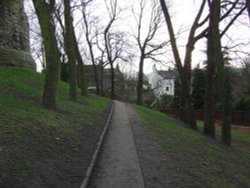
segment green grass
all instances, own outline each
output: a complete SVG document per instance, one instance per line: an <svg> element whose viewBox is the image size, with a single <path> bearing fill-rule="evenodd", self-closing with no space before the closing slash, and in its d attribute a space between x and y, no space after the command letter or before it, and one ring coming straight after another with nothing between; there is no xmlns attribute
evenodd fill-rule
<svg viewBox="0 0 250 188"><path fill-rule="evenodd" d="M10 181L17 182L22 181L29 176L33 168L37 168L36 165L37 161L48 159L53 161L68 160L73 160L82 155L80 151L85 142L89 144L87 141L95 131L101 131L102 127L100 122L103 112L107 109L109 102L107 99L93 95L85 97L79 95L78 102L70 102L68 99L68 84L61 82L59 83L58 102L59 109L56 111L47 110L42 108L41 101L43 91L44 75L27 70L10 68L0 68L0 159L0 186L10 184L11 187ZM8 179L13 175L15 179ZM95 147L95 145L89 145L88 147Z"/></svg>
<svg viewBox="0 0 250 188"><path fill-rule="evenodd" d="M143 121L147 130L153 134L153 135L166 150L171 155L165 157L168 158L169 168L171 172L171 176L178 187L221 187L225 188L236 187L234 188L243 187L250 187L250 135L233 130L232 135L232 147L230 148L223 146L219 141L220 128L216 129L218 140L211 139L198 132L193 131L190 129L180 125L178 125L167 116L165 114L142 107L136 107L136 108L140 117Z"/></svg>

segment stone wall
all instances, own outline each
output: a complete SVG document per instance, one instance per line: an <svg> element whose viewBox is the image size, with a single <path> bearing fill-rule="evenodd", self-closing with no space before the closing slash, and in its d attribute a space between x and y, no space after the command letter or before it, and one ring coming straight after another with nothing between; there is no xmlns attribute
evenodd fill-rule
<svg viewBox="0 0 250 188"><path fill-rule="evenodd" d="M0 3L0 66L12 66L28 68L35 70L36 66L30 54L29 39L29 29L27 17L24 11L23 4L23 0L1 0Z"/></svg>

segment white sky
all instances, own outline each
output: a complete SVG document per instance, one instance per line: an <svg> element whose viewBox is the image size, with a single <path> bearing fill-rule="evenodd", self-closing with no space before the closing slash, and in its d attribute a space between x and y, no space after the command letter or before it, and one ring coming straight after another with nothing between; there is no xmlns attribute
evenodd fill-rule
<svg viewBox="0 0 250 188"><path fill-rule="evenodd" d="M178 33L177 38L177 42L179 47L180 53L183 58L185 50L185 45L187 41L187 37L188 31L196 13L197 8L197 2L199 3L201 1L189 0L173 0L171 1L166 1L170 7L169 9L173 19L172 20L175 32ZM224 37L221 43L226 46L235 46L236 43L243 43L233 50L248 52L249 54L250 45L246 45L250 40L249 34L250 28L249 29L250 24L249 20L246 16L245 18L241 19L241 23L237 22L237 25L233 27L229 30L228 35L231 39ZM131 34L135 25L135 21L130 10L124 10L120 16L119 20L116 21L114 30L121 30ZM207 59L204 51L206 48L206 40L201 40L196 44L195 49L193 53L193 67ZM101 15L102 17L101 22L105 25L107 22L106 8L103 2L105 1L94 1L95 5L96 3L94 10L92 7L90 14L97 16ZM169 52L162 58L167 66L157 65L158 69L166 69L172 65L167 62L173 61L173 57L171 52ZM135 10L139 10L136 6L136 0L118 0L119 7L130 7L135 6ZM158 41L168 40L168 33L165 22L161 32L158 36ZM235 64L240 61L239 58L243 58L245 54L243 53L232 53L230 54L233 59ZM152 67L154 62L149 61L145 61L144 71L146 74L152 71ZM138 70L138 59L133 62L133 66L126 66L126 69L123 65L119 66L128 71L130 69L134 71ZM149 16L150 11L147 11L147 15L145 15L145 23ZM136 50L137 46L135 46L135 52ZM38 68L40 67L38 64Z"/></svg>

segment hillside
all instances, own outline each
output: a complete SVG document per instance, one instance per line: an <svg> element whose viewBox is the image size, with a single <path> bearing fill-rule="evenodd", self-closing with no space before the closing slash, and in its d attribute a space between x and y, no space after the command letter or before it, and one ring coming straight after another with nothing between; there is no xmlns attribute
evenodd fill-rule
<svg viewBox="0 0 250 188"><path fill-rule="evenodd" d="M216 140L210 138L205 136L201 133L202 127L201 123L199 126L200 131L198 132L192 130L178 120L169 117L159 112L142 107L135 106L136 109L143 123L142 125L135 124L133 127L136 141L138 145L139 158L141 159L142 168L145 172L144 175L147 180L153 177L153 179L147 182L152 183L153 186L155 182L164 184L167 187L181 187L185 188L189 187L228 188L239 187L250 188L250 181L249 177L250 173L250 137L249 133L244 133L238 130L232 130L232 147L230 148L223 145L220 141L220 127L216 127Z"/></svg>
<svg viewBox="0 0 250 188"><path fill-rule="evenodd" d="M8 188L23 187L36 188L61 187L78 187L82 181L87 167L103 126L103 123L109 111L109 101L105 99L91 94L88 98L80 96L77 103L70 102L68 99L68 84L61 82L59 83L58 102L59 109L55 111L44 110L41 105L41 100L43 88L44 75L26 70L10 68L0 68L0 187Z"/></svg>

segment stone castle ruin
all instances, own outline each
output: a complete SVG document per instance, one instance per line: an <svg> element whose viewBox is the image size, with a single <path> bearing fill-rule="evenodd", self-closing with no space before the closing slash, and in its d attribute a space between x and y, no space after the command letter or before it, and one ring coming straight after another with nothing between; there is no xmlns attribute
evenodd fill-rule
<svg viewBox="0 0 250 188"><path fill-rule="evenodd" d="M28 20L26 15L24 11L23 2L22 0L0 0L0 66L9 66L27 68L35 70L36 66L34 61L31 56L30 52L29 39L29 29Z"/></svg>

